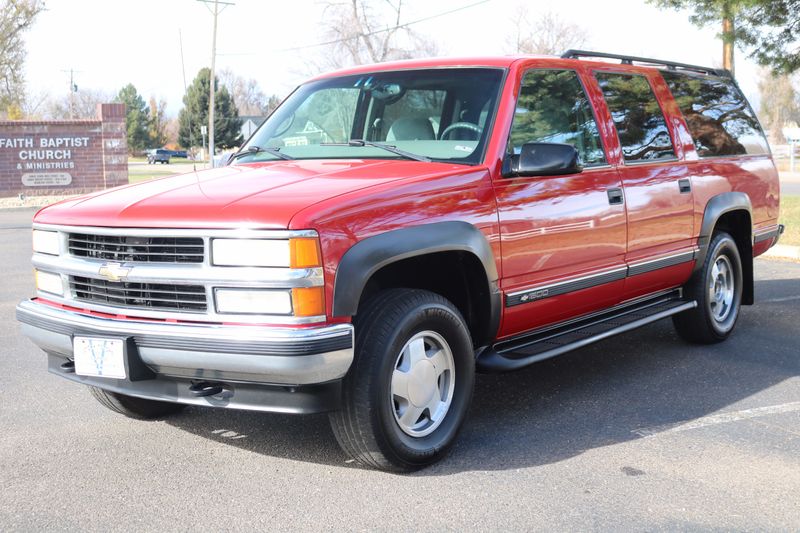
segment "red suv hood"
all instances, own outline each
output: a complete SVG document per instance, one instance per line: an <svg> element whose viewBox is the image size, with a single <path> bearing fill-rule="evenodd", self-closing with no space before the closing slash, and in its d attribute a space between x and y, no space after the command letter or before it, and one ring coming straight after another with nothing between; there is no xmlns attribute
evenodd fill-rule
<svg viewBox="0 0 800 533"><path fill-rule="evenodd" d="M120 187L55 204L40 211L35 218L36 223L90 226L170 228L225 228L234 227L287 228L292 217L300 210L318 202L361 189L400 179L437 175L464 168L456 165L407 161L319 160L298 160L239 165L207 170Z"/></svg>

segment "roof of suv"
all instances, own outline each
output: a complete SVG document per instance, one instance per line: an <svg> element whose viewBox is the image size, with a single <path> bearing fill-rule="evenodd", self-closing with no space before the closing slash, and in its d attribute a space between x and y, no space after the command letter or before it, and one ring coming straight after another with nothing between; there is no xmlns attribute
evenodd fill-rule
<svg viewBox="0 0 800 533"><path fill-rule="evenodd" d="M691 72L715 75L726 75L727 71L699 66L660 60L656 59L576 50L568 50L562 57L543 55L516 55L477 57L452 57L405 60L354 66L320 75L312 79L318 79L383 71L448 67L484 67L507 68L518 61L535 59L544 62L553 62L562 65L566 63L573 63L588 64L594 66L607 66L611 65L634 70L642 68L648 68L657 69L661 68L678 69L685 72ZM619 63L610 63L607 59L619 61Z"/></svg>

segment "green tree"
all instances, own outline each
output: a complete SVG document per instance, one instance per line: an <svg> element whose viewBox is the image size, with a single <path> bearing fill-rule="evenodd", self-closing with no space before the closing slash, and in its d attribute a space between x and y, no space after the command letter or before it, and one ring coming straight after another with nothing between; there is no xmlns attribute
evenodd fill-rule
<svg viewBox="0 0 800 533"><path fill-rule="evenodd" d="M691 11L690 20L698 26L721 24L720 36L723 42L723 66L733 72L734 68L734 47L748 50L749 55L764 66L768 66L778 74L790 73L800 68L800 1L796 0L647 0L651 3L663 8L686 9Z"/></svg>
<svg viewBox="0 0 800 533"><path fill-rule="evenodd" d="M18 117L25 103L24 63L26 56L26 52L23 39L23 34L33 23L36 17L44 8L44 3L39 0L0 0L0 116L12 115Z"/></svg>
<svg viewBox="0 0 800 533"><path fill-rule="evenodd" d="M202 136L201 127L208 125L209 85L210 69L202 68L192 83L183 98L184 107L179 114L179 125L178 140L180 145L187 148L202 145ZM215 147L223 149L239 145L242 141L241 134L241 123L238 110L227 88L219 83L219 79L215 79Z"/></svg>
<svg viewBox="0 0 800 533"><path fill-rule="evenodd" d="M150 121L149 110L144 100L137 91L134 85L130 83L122 88L116 98L116 101L126 105L126 124L128 148L131 153L142 151L149 147L150 143L149 127Z"/></svg>
<svg viewBox="0 0 800 533"><path fill-rule="evenodd" d="M760 65L770 67L778 74L787 74L800 70L800 0L771 0L769 1L750 2L742 8L740 17L742 21L735 31L736 40L752 49L751 55Z"/></svg>

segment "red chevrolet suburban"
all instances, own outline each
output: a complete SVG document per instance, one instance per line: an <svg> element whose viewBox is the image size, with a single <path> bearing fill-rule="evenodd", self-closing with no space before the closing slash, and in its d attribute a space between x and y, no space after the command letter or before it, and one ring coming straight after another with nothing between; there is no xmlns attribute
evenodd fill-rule
<svg viewBox="0 0 800 533"><path fill-rule="evenodd" d="M164 417L190 405L291 413L329 412L335 436L346 453L365 466L397 471L409 471L437 461L451 447L466 416L476 371L512 371L669 316L685 340L701 343L721 342L731 334L743 306L754 303L753 259L778 241L779 181L764 134L752 110L729 72L651 59L570 50L565 56L435 59L362 66L321 76L298 87L223 167L103 191L43 208L34 218L33 243L37 295L16 308L22 331L47 353L50 372L89 386L94 396L108 408L134 418Z"/></svg>

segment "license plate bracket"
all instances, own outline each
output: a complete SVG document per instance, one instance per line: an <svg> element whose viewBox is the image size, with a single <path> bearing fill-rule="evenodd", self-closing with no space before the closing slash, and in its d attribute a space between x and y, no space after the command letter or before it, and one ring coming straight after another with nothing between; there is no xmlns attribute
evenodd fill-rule
<svg viewBox="0 0 800 533"><path fill-rule="evenodd" d="M88 336L75 335L73 339L73 354L76 374L89 377L98 377L114 379L124 379L130 381L141 381L155 378L155 373L141 361L135 342L129 337L112 337Z"/></svg>

